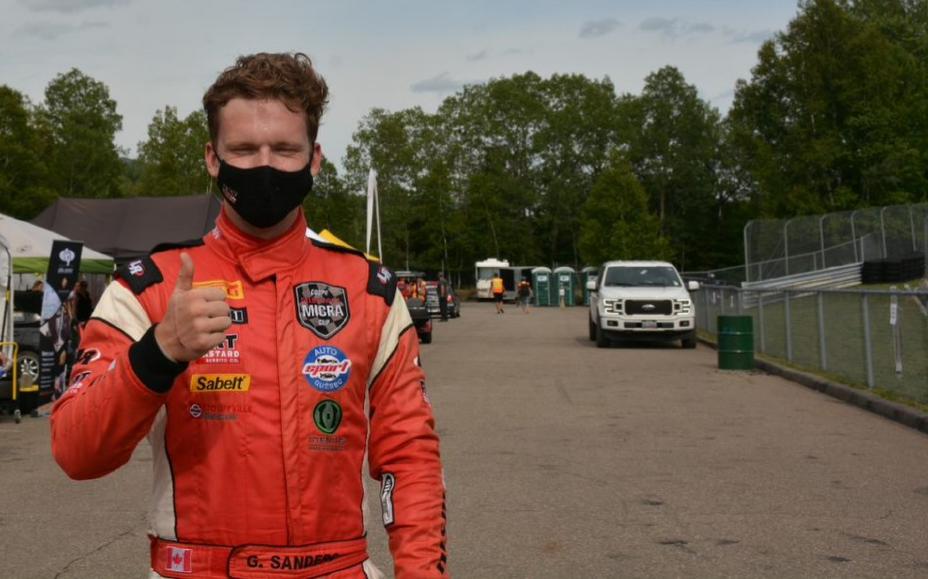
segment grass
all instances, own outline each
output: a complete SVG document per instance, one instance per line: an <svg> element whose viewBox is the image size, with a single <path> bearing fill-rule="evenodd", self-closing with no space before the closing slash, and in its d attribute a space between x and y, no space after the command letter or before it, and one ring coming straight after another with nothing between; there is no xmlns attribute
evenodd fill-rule
<svg viewBox="0 0 928 579"><path fill-rule="evenodd" d="M858 390L866 391L887 400L902 404L928 414L928 403L917 401L905 396L894 390L880 387L876 387L871 390L865 383L849 380L845 374L838 374L822 370L817 367L811 368L793 363L772 356L761 354L756 354L756 358L776 363L794 370L816 375L832 382L839 383ZM698 337L717 345L717 335L704 330L698 330Z"/></svg>
<svg viewBox="0 0 928 579"><path fill-rule="evenodd" d="M795 297L790 300L789 315L791 332L792 360L788 359L786 332L786 305L782 300L772 303L772 296L766 297L763 309L763 328L761 328L759 308L752 308L742 312L754 317L755 348L778 362L852 386L866 388L867 379L863 316L860 296L853 294L823 294L823 303L827 370L822 370L817 297L812 294L806 297ZM928 409L928 319L911 298L899 297L899 308L902 372L896 373L893 329L889 323L891 297L870 295L868 299L874 384L873 392L891 400ZM707 309L710 331L715 332L715 316L720 313L719 304L712 305L711 299ZM704 300L697 303L706 308ZM707 320L704 312L699 319Z"/></svg>

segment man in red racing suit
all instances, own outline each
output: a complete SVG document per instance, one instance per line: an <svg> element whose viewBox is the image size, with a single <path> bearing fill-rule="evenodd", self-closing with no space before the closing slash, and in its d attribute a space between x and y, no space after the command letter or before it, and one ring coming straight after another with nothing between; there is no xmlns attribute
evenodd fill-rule
<svg viewBox="0 0 928 579"><path fill-rule="evenodd" d="M397 577L446 577L444 487L436 432L418 356L418 339L392 272L356 252L308 239L302 209L282 235L266 240L246 234L231 219L228 196L214 230L201 240L161 251L123 266L100 300L86 328L70 388L56 404L51 418L53 455L64 471L75 480L102 477L126 463L139 442L147 437L153 449L154 480L150 517L152 577L380 577L367 555L363 470L367 462L371 476L381 482L381 505ZM157 335L158 324L180 324L169 313L179 293L215 290L228 306L228 320L217 344L189 363L174 361Z"/></svg>

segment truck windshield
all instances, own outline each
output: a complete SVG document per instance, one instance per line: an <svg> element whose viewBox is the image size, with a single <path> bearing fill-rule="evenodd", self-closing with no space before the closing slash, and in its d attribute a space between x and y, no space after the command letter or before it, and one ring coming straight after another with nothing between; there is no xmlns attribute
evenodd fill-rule
<svg viewBox="0 0 928 579"><path fill-rule="evenodd" d="M649 286L672 287L681 287L680 277L672 267L658 267L611 267L607 269L604 281L604 286Z"/></svg>

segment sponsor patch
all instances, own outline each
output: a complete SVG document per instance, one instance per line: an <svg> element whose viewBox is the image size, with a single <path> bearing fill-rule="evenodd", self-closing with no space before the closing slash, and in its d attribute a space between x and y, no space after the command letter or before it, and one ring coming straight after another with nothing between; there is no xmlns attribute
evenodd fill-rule
<svg viewBox="0 0 928 579"><path fill-rule="evenodd" d="M238 392L244 392L249 391L250 387L251 377L249 374L192 374L190 381L190 391L197 393Z"/></svg>
<svg viewBox="0 0 928 579"><path fill-rule="evenodd" d="M84 371L72 376L71 379L71 384L68 390L78 390L83 386L86 379L91 376L91 371Z"/></svg>
<svg viewBox="0 0 928 579"><path fill-rule="evenodd" d="M75 365L87 365L101 358L101 353L99 350L91 348L92 349L79 349L75 356Z"/></svg>
<svg viewBox="0 0 928 579"><path fill-rule="evenodd" d="M394 273L389 269L384 266L374 262L369 262L369 278L367 288L368 293L379 296L384 299L387 306L392 306L393 300L396 293L397 283L397 279Z"/></svg>
<svg viewBox="0 0 928 579"><path fill-rule="evenodd" d="M310 385L315 389L324 393L332 393L342 389L347 383L350 377L352 364L350 359L338 348L330 346L318 346L309 352L304 361L302 373Z"/></svg>
<svg viewBox="0 0 928 579"><path fill-rule="evenodd" d="M393 494L395 486L395 478L393 474L389 473L383 473L381 481L382 481L381 496L383 519L384 526L390 526L394 521L394 515Z"/></svg>
<svg viewBox="0 0 928 579"><path fill-rule="evenodd" d="M243 282L240 280L233 281L223 280L207 280L209 281L193 282L193 288L216 287L223 288L226 292L226 300L243 300L245 296L244 291Z"/></svg>
<svg viewBox="0 0 928 579"><path fill-rule="evenodd" d="M247 308L243 307L241 308L230 308L230 316L232 324L239 325L244 325L248 323L248 319Z"/></svg>
<svg viewBox="0 0 928 579"><path fill-rule="evenodd" d="M309 438L309 446L310 450L321 452L339 452L344 450L347 446L347 438L342 436L312 435Z"/></svg>
<svg viewBox="0 0 928 579"><path fill-rule="evenodd" d="M393 276L389 269L382 266L378 266L376 276L380 283L385 286L392 280Z"/></svg>
<svg viewBox="0 0 928 579"><path fill-rule="evenodd" d="M297 318L301 325L310 330L322 339L328 339L332 337L345 327L350 319L350 313L347 292L344 288L321 282L305 282L294 287Z"/></svg>
<svg viewBox="0 0 928 579"><path fill-rule="evenodd" d="M342 409L339 403L333 400L326 399L319 402L316 406L313 413L315 425L323 434L330 435L335 433L340 425L342 418Z"/></svg>
<svg viewBox="0 0 928 579"><path fill-rule="evenodd" d="M238 334L227 334L224 341L201 357L200 361L209 364L240 364L240 352L237 347L239 338Z"/></svg>
<svg viewBox="0 0 928 579"><path fill-rule="evenodd" d="M160 270L155 263L150 257L144 257L124 265L117 269L116 276L125 281L132 291L137 295L143 293L145 289L152 285L163 282L163 276Z"/></svg>
<svg viewBox="0 0 928 579"><path fill-rule="evenodd" d="M195 419L200 419L208 421L233 421L237 420L239 415L250 412L250 407L243 405L217 404L200 403L194 403L189 406L188 411L191 417Z"/></svg>

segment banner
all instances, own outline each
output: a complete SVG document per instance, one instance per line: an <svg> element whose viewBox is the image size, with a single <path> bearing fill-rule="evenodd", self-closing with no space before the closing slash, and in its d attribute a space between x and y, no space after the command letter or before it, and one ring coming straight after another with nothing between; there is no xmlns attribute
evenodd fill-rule
<svg viewBox="0 0 928 579"><path fill-rule="evenodd" d="M73 314L70 310L70 296L78 280L82 242L55 240L53 242L45 284L42 308L42 323L40 327L40 367L39 390L42 395L50 394L55 398L63 394L67 386L69 364L73 348L72 320Z"/></svg>
<svg viewBox="0 0 928 579"><path fill-rule="evenodd" d="M82 242L56 240L53 241L46 281L57 293L61 302L66 303L78 280L79 268L82 250Z"/></svg>

